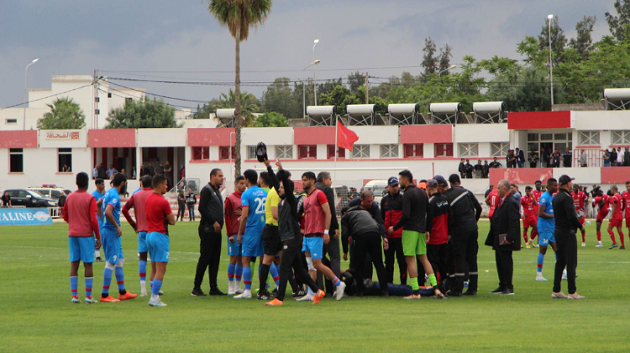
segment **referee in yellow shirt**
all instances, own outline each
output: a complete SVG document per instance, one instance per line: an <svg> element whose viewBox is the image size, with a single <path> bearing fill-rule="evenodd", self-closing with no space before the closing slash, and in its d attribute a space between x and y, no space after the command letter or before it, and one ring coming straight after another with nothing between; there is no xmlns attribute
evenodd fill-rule
<svg viewBox="0 0 630 353"><path fill-rule="evenodd" d="M277 256L281 253L283 244L280 237L278 227L278 206L280 198L275 187L270 188L271 180L268 172L262 172L259 179L260 187L268 192L267 198L265 204L265 212L266 222L262 236L264 247L264 255L260 271L260 282L261 286L257 295L257 299L262 300L270 300L277 295L277 291L279 284L279 277L278 270L274 262ZM276 285L276 289L270 294L267 289L267 278L270 273ZM264 160L268 170L271 169L269 160Z"/></svg>

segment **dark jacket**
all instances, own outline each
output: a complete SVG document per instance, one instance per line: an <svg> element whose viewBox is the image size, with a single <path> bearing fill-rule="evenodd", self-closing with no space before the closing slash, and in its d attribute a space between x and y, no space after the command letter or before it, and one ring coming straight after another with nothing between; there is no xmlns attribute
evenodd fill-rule
<svg viewBox="0 0 630 353"><path fill-rule="evenodd" d="M379 233L384 239L387 235L387 233L384 224L384 220L383 220L380 208L377 203L372 203L372 207L370 209L366 210L377 223L379 229ZM348 207L353 208L351 207L360 206L360 198L355 198L349 203Z"/></svg>
<svg viewBox="0 0 630 353"><path fill-rule="evenodd" d="M502 250L517 251L521 250L520 214L519 206L520 207L517 199L508 194L504 201L497 207L492 218L489 232L484 245L492 246L494 250ZM499 234L507 234L507 240L513 243L509 245L499 245Z"/></svg>
<svg viewBox="0 0 630 353"><path fill-rule="evenodd" d="M462 233L473 231L478 229L477 222L480 217L482 209L481 206L475 196L468 190L460 186L446 190L445 195L452 209L453 217L456 221L451 232L451 236L456 236Z"/></svg>
<svg viewBox="0 0 630 353"><path fill-rule="evenodd" d="M343 244L344 244L343 249L344 253L348 252L347 242L348 237L352 236L354 240L360 240L361 237L371 233L376 235L381 234L380 227L369 212L365 210L359 205L357 206L351 207L343 217L341 221Z"/></svg>
<svg viewBox="0 0 630 353"><path fill-rule="evenodd" d="M402 194L398 193L392 196L389 193L383 197L381 201L381 216L384 222L385 229L394 226L402 217L402 202L403 198ZM402 238L402 229L397 229L392 235L388 235L388 237L395 238Z"/></svg>
<svg viewBox="0 0 630 353"><path fill-rule="evenodd" d="M552 203L555 220L555 234L565 234L568 232L574 232L582 227L582 225L577 216L574 202L570 193L565 190L560 188L554 197Z"/></svg>
<svg viewBox="0 0 630 353"><path fill-rule="evenodd" d="M333 189L329 187L323 183L317 182L315 185L316 188L323 192L326 196L329 204L331 215L331 223L329 229L331 236L333 236L335 231L339 229L339 225L336 213L335 206L334 193Z"/></svg>
<svg viewBox="0 0 630 353"><path fill-rule="evenodd" d="M394 231L400 228L421 233L426 233L426 218L428 203L428 198L425 191L411 184L405 189L403 196L403 214L400 220L394 227Z"/></svg>
<svg viewBox="0 0 630 353"><path fill-rule="evenodd" d="M185 204L186 198L184 194L178 194L178 206L181 208L185 206Z"/></svg>
<svg viewBox="0 0 630 353"><path fill-rule="evenodd" d="M452 209L446 197L438 192L429 198L429 206L427 210L427 229L431 230L430 239L430 243L438 245L446 243L448 239L448 235L451 235L450 230L454 228L455 220L453 216ZM436 234L436 230L439 234Z"/></svg>
<svg viewBox="0 0 630 353"><path fill-rule="evenodd" d="M285 241L301 237L300 225L297 210L297 200L294 194L294 185L285 172L282 170L278 172L277 178L274 174L272 177L272 183L274 187L278 186L280 181L282 182L285 192L285 197L281 199L280 203L278 205L278 228L281 240ZM275 179L280 179L279 180L277 185Z"/></svg>
<svg viewBox="0 0 630 353"><path fill-rule="evenodd" d="M201 214L201 219L199 227L204 229L204 232L214 232L213 223L218 222L222 227L224 223L224 217L223 200L220 191L210 184L208 183L203 188L200 193L199 210Z"/></svg>
<svg viewBox="0 0 630 353"><path fill-rule="evenodd" d="M193 194L187 194L186 197L186 203L189 204L193 205L196 204L197 200L195 195Z"/></svg>

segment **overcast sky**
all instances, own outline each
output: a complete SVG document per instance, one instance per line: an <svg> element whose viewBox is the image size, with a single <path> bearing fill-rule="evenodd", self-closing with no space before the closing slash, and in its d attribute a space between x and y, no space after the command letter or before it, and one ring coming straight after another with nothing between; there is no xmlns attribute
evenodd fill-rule
<svg viewBox="0 0 630 353"><path fill-rule="evenodd" d="M440 1L368 0L275 0L269 17L263 26L250 34L250 39L241 45L242 81L271 81L276 77L285 76L295 79L301 78L303 68L311 62L313 39L321 39L315 50L315 58L321 60L316 78L346 77L349 71L340 69L370 68L369 75L385 77L407 71L418 74L420 67L388 69L384 68L420 65L425 38L431 36L440 48L446 43L453 47L453 63L458 63L464 55L472 55L478 59L489 58L495 55L519 59L515 51L517 43L527 35L538 35L550 12L559 17L560 24L569 38L575 35L575 25L585 14L598 16L593 39L609 34L604 15L605 11L614 11L613 0L444 0ZM234 42L226 28L221 28L207 10L207 2L200 0L134 0L82 1L0 0L0 108L23 102L24 68L33 59L39 57L40 61L28 69L28 88L49 88L51 75L86 74L92 75L95 69L110 77L133 77L137 78L228 81L234 78ZM211 100L229 87L174 85L115 81L122 84L146 88L149 92L199 100ZM260 97L264 87L243 87ZM196 106L196 103L176 102L184 106Z"/></svg>

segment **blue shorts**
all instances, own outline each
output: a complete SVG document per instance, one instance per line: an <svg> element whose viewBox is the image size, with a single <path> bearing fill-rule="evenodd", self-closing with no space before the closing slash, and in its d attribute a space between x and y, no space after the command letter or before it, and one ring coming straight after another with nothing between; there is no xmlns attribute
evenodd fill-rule
<svg viewBox="0 0 630 353"><path fill-rule="evenodd" d="M102 246L105 256L106 261L114 264L118 263L119 259L124 259L122 247L121 242L121 238L117 234L116 229L112 230L107 228L102 228L101 230Z"/></svg>
<svg viewBox="0 0 630 353"><path fill-rule="evenodd" d="M241 246L237 241L237 237L235 234L233 238L235 243L231 243L229 239L231 238L227 235L227 244L228 256L238 256L242 254Z"/></svg>
<svg viewBox="0 0 630 353"><path fill-rule="evenodd" d="M94 263L94 249L93 247L94 237L68 237L69 241L69 250L70 256L69 261L72 262L81 261L84 263Z"/></svg>
<svg viewBox="0 0 630 353"><path fill-rule="evenodd" d="M147 242L146 238L147 236L147 232L138 232L138 252L140 253L144 253L148 252Z"/></svg>
<svg viewBox="0 0 630 353"><path fill-rule="evenodd" d="M303 237L303 245L302 252L309 252L312 259L322 259L323 255L323 247L324 245L323 238L319 236L314 237Z"/></svg>
<svg viewBox="0 0 630 353"><path fill-rule="evenodd" d="M148 246L148 251L152 262L158 262L167 263L169 262L170 244L170 240L168 235L158 232L149 232L146 238L146 242Z"/></svg>
<svg viewBox="0 0 630 353"><path fill-rule="evenodd" d="M264 246L263 241L261 235L249 235L247 236L242 236L242 256L256 257L263 256L264 252Z"/></svg>
<svg viewBox="0 0 630 353"><path fill-rule="evenodd" d="M550 242L551 242L555 243L556 241L553 233L547 232L543 232L545 233L539 233L539 240L538 242L540 246L548 246Z"/></svg>

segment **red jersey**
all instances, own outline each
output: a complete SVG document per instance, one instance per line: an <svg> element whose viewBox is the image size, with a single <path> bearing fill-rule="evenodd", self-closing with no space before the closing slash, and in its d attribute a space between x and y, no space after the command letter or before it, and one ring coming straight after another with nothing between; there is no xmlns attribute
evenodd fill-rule
<svg viewBox="0 0 630 353"><path fill-rule="evenodd" d="M535 189L532 191L532 195L533 195L536 202L536 204L534 207L535 214L537 217L538 213L538 205L540 198L543 193L542 191L539 191Z"/></svg>
<svg viewBox="0 0 630 353"><path fill-rule="evenodd" d="M620 195L622 195L623 203L624 203L624 207L626 218L630 218L630 212L628 212L628 208L630 207L630 192L626 191L625 191Z"/></svg>
<svg viewBox="0 0 630 353"><path fill-rule="evenodd" d="M326 195L321 190L316 189L310 194L304 197L304 205L305 235L317 235L315 234L323 235L326 228L325 221L325 215L322 209L321 205L328 202Z"/></svg>
<svg viewBox="0 0 630 353"><path fill-rule="evenodd" d="M241 195L243 194L236 191L226 198L225 203L225 210L224 215L227 235L237 235L240 225L240 219L242 212L242 208Z"/></svg>
<svg viewBox="0 0 630 353"><path fill-rule="evenodd" d="M622 196L618 193L613 196L608 198L612 208L613 206L611 205L616 205L616 207L612 216L612 219L619 220L623 218L622 216L623 208L623 200Z"/></svg>
<svg viewBox="0 0 630 353"><path fill-rule="evenodd" d="M147 197L145 205L146 212L147 230L149 232L159 232L168 235L168 222L166 217L172 213L169 202L161 195L154 192Z"/></svg>
<svg viewBox="0 0 630 353"><path fill-rule="evenodd" d="M576 192L578 193L572 192L571 195L573 199L576 211L581 211L585 206L585 201L588 200L588 196L583 192L581 191Z"/></svg>
<svg viewBox="0 0 630 353"><path fill-rule="evenodd" d="M123 215L134 229L138 232L147 232L147 225L145 208L146 200L154 191L150 188L145 188L140 191L132 195L130 199L126 203L122 211ZM136 224L131 217L129 211L133 207L135 218Z"/></svg>
<svg viewBox="0 0 630 353"><path fill-rule="evenodd" d="M526 193L521 199L521 204L523 207L523 212L526 217L527 218L531 218L536 217L536 213L535 215L534 210L535 199L533 195L528 197Z"/></svg>
<svg viewBox="0 0 630 353"><path fill-rule="evenodd" d="M492 216L498 204L499 196L498 198L498 193L496 190L492 190L488 195L490 204L489 207L489 218L492 218Z"/></svg>
<svg viewBox="0 0 630 353"><path fill-rule="evenodd" d="M63 217L66 222L69 223L69 237L89 237L96 236L97 239L100 239L99 227L96 212L97 211L96 200L93 195L82 190L79 190L71 193L67 198L63 208Z"/></svg>

